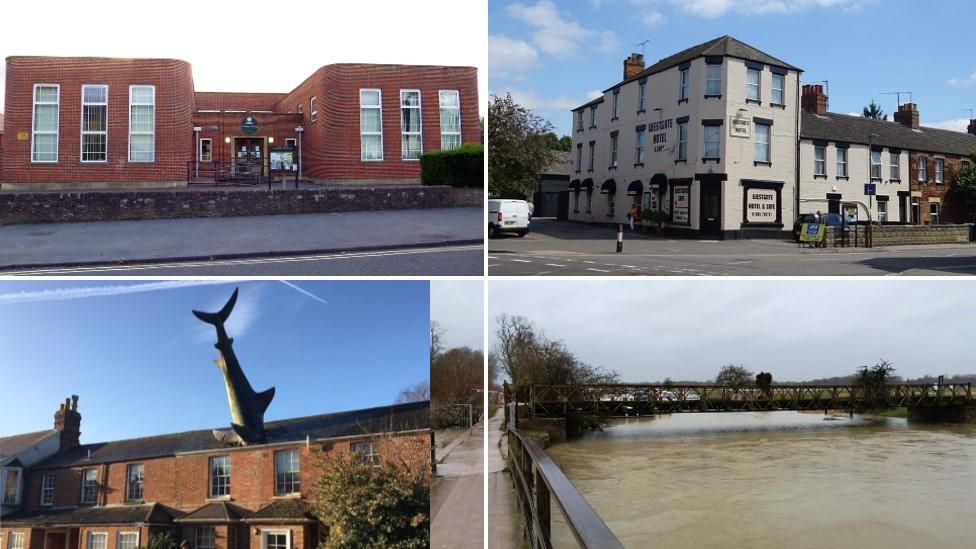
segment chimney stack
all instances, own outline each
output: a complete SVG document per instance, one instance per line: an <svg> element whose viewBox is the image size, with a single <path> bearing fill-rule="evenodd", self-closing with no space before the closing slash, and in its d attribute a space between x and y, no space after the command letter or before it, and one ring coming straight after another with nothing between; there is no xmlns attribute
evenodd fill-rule
<svg viewBox="0 0 976 549"><path fill-rule="evenodd" d="M66 398L64 403L61 404L59 409L54 415L54 429L60 432L60 450L65 450L80 445L80 429L81 415L77 410L78 396L73 394L70 398Z"/></svg>
<svg viewBox="0 0 976 549"><path fill-rule="evenodd" d="M804 110L822 116L827 113L828 105L828 98L824 93L822 84L804 85L802 89L801 105Z"/></svg>
<svg viewBox="0 0 976 549"><path fill-rule="evenodd" d="M919 115L916 104L912 103L906 103L899 106L898 111L894 115L894 120L903 125L916 130L919 128Z"/></svg>
<svg viewBox="0 0 976 549"><path fill-rule="evenodd" d="M645 66L643 54L636 53L632 53L629 58L624 60L624 80L632 78L644 70Z"/></svg>
<svg viewBox="0 0 976 549"><path fill-rule="evenodd" d="M971 119L968 128L967 132L973 135L976 135L976 119Z"/></svg>

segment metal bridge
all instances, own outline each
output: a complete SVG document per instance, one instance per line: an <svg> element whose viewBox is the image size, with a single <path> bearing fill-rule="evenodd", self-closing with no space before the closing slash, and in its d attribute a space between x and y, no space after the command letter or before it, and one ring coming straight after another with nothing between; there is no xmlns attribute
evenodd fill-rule
<svg viewBox="0 0 976 549"><path fill-rule="evenodd" d="M533 385L529 387L529 414L534 417L564 417L570 413L574 413L607 417L619 417L665 413L800 410L862 410L870 408L908 407L913 408L969 404L973 399L971 383L938 384L890 384L875 390L870 390L854 385L833 386L829 385L773 385L765 388L756 386L740 388L717 385L666 385L644 384L570 385Z"/></svg>

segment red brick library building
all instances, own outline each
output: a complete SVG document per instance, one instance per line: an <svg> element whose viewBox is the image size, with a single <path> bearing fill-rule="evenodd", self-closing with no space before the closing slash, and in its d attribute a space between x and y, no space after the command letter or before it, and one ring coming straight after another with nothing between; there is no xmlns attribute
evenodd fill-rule
<svg viewBox="0 0 976 549"><path fill-rule="evenodd" d="M0 188L11 190L38 190L68 188L122 188L184 186L193 177L232 175L243 169L270 171L272 151L293 150L292 163L284 167L315 181L417 180L420 174L419 157L423 152L480 142L476 68L468 67L370 64L334 64L321 67L288 93L196 92L190 64L182 60L15 56L6 58L6 89L3 138L0 153Z"/></svg>
<svg viewBox="0 0 976 549"><path fill-rule="evenodd" d="M52 430L0 438L4 477L4 513L0 520L0 549L137 549L146 545L150 535L170 531L190 549L314 549L328 534L328 527L311 514L310 498L321 470L318 459L321 455L355 451L358 458L376 464L393 456L430 469L429 401L267 422L265 442L243 446L222 442L215 431L203 430L92 444L80 444L80 417L76 397L60 405ZM36 452L46 452L49 456L26 467Z"/></svg>

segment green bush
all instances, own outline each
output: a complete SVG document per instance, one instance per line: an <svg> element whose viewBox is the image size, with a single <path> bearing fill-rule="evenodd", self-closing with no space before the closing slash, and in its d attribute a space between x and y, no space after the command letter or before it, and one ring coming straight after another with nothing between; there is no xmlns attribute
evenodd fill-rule
<svg viewBox="0 0 976 549"><path fill-rule="evenodd" d="M432 151L421 155L421 179L424 185L447 185L459 187L484 187L484 146L479 144L467 144L454 149Z"/></svg>

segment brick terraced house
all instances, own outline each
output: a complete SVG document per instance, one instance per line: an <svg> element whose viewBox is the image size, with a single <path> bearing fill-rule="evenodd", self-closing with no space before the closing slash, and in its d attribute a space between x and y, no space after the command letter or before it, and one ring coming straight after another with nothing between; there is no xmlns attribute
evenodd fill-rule
<svg viewBox="0 0 976 549"><path fill-rule="evenodd" d="M323 66L288 93L195 92L190 64L182 60L15 56L6 58L5 137L0 150L0 188L7 190L53 190L67 188L124 188L182 186L200 175L231 177L255 168L267 174L271 149L290 149L296 158L292 169L306 178L329 182L394 180L413 181L420 179L419 155L424 152L480 142L478 110L477 69L470 67L370 64L335 64Z"/></svg>
<svg viewBox="0 0 976 549"><path fill-rule="evenodd" d="M145 546L150 536L169 530L193 549L314 549L328 534L328 525L321 524L310 512L309 498L319 475L318 458L324 454L355 452L362 459L377 464L393 454L421 465L430 454L429 401L267 422L265 442L243 446L222 442L218 430L203 430L92 444L80 444L80 419L76 397L63 403L55 415L55 431L62 434L61 450L24 471L22 510L3 517L0 527L0 549L135 549ZM0 438L0 448L7 446L18 436Z"/></svg>

